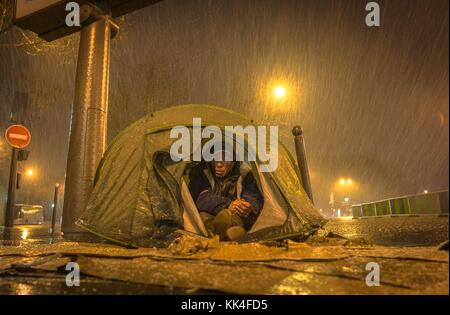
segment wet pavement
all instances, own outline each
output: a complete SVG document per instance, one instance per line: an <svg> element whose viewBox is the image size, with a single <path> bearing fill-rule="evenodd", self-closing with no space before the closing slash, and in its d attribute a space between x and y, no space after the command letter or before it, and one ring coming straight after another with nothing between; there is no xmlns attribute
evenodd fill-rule
<svg viewBox="0 0 450 315"><path fill-rule="evenodd" d="M448 240L449 226L448 216L427 215L429 216L408 216L384 217L357 219L332 219L327 223L326 228L335 233L350 238L363 238L374 244L390 246L408 246L435 245Z"/></svg>
<svg viewBox="0 0 450 315"><path fill-rule="evenodd" d="M428 215L430 216L410 216L384 217L357 219L345 218L338 218L330 219L325 228L329 231L350 239L363 238L371 243L376 245L393 246L421 246L436 245L448 240L449 226L449 220L448 216ZM51 227L47 224L42 225L19 225L15 227L8 237L5 237L5 229L0 226L0 234L3 238L0 243L5 244L13 244L17 245L35 243L45 243L49 244L62 241L60 230L60 225L56 226L54 237L51 236ZM75 241L100 242L107 243L104 240L89 234L88 236L84 235L72 236Z"/></svg>
<svg viewBox="0 0 450 315"><path fill-rule="evenodd" d="M325 229L332 234L312 237L307 243L284 242L280 243L257 243L240 245L209 240L199 244L187 239L168 249L127 249L104 242L96 243L99 239L89 236L69 241L60 237L58 228L54 237L50 237L49 225L35 226L16 226L2 241L0 248L0 294L217 294L221 293L252 294L448 294L448 251L437 250L436 245L448 239L448 217L406 217L359 219L355 220L337 219L330 220ZM81 278L79 287L68 287L65 283L65 266L70 261L75 261L80 265ZM367 264L375 261L380 267L380 286L366 286ZM337 233L346 238L336 237Z"/></svg>

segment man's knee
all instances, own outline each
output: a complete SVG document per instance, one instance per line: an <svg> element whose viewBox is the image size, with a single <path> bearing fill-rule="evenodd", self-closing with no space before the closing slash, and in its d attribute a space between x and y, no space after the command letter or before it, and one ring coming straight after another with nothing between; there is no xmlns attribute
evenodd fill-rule
<svg viewBox="0 0 450 315"><path fill-rule="evenodd" d="M201 211L203 212L199 212L199 214L202 220L205 222L209 221L214 219L214 216L206 212L205 212Z"/></svg>
<svg viewBox="0 0 450 315"><path fill-rule="evenodd" d="M242 221L238 215L236 214L231 213L228 209L222 209L216 216L213 222L214 229L217 234L222 237L225 237L227 229L233 226L241 226L243 225Z"/></svg>

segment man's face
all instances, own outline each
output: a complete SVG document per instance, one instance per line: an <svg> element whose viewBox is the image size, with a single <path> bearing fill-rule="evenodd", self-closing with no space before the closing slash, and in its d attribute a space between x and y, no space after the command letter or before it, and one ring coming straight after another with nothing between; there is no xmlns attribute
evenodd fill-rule
<svg viewBox="0 0 450 315"><path fill-rule="evenodd" d="M225 177L230 172L233 166L234 162L232 161L223 161L219 160L217 161L213 161L213 165L216 177L220 177L218 178Z"/></svg>

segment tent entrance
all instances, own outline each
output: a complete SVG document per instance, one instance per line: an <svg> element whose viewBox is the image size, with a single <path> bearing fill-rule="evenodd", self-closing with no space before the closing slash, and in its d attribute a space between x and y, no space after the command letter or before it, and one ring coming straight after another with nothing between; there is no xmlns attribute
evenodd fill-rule
<svg viewBox="0 0 450 315"><path fill-rule="evenodd" d="M281 198L279 189L270 184L270 177L260 172L255 162L244 162L243 168L251 169L250 163L257 171L258 179L261 191L264 198L264 205L256 221L249 231L249 233L253 233L263 229L283 226L287 220L288 214L288 207L283 198ZM183 204L183 224L185 230L203 236L208 236L207 230L199 214L199 212L192 197L188 187L189 181L188 175L184 175L181 177L180 186L181 197ZM188 170L190 165L186 165L186 170ZM195 162L191 162L191 164L195 164Z"/></svg>

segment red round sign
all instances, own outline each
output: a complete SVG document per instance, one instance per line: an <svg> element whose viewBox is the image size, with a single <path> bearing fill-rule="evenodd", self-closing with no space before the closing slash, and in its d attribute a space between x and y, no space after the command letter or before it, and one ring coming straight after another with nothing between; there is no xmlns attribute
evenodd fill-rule
<svg viewBox="0 0 450 315"><path fill-rule="evenodd" d="M25 126L17 124L16 125L12 125L8 127L5 133L5 137L8 144L15 148L22 149L28 146L31 140L31 133Z"/></svg>

